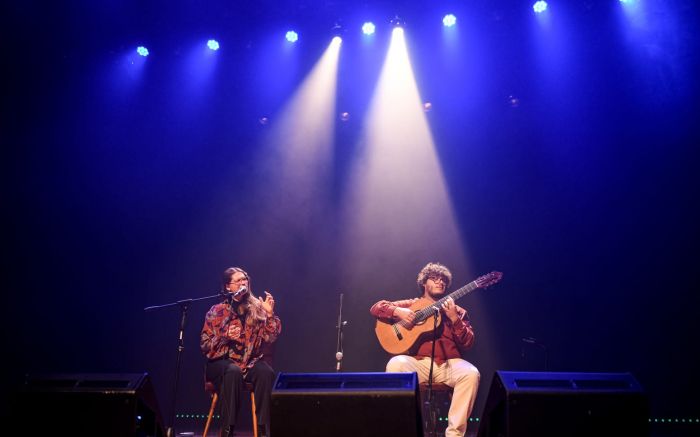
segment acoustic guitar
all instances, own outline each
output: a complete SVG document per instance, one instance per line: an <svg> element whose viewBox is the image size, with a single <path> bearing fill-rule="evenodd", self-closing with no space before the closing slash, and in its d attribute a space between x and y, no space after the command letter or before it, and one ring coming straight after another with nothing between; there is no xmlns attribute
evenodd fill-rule
<svg viewBox="0 0 700 437"><path fill-rule="evenodd" d="M500 281L503 273L495 271L482 276L453 292L434 302L426 298L421 298L408 308L415 312L415 318L413 322L401 321L390 323L378 319L375 328L375 332L382 347L392 355L403 354L409 351L424 334L431 333L435 324L426 322L434 313L438 315L437 326L441 321L440 309L443 303L451 297L454 301L479 288L486 288Z"/></svg>

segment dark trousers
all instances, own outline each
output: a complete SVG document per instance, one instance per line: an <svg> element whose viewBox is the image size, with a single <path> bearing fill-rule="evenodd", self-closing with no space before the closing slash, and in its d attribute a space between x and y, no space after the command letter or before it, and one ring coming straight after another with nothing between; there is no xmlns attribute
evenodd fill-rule
<svg viewBox="0 0 700 437"><path fill-rule="evenodd" d="M259 361L251 368L247 372L245 376L239 367L227 358L215 361L208 362L206 366L206 380L214 383L219 394L221 413L222 431L232 430L237 422L241 404L241 397L244 382L249 382L253 384L254 390L258 425L265 425L266 430L270 431L270 415L271 393L275 375L274 370L267 363Z"/></svg>

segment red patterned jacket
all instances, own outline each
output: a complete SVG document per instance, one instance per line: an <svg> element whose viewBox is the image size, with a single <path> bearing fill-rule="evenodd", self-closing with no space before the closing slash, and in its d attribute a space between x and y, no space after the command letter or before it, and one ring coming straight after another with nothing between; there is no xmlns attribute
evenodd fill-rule
<svg viewBox="0 0 700 437"><path fill-rule="evenodd" d="M261 321L251 324L246 324L245 314L242 318L228 302L213 305L206 315L200 338L200 347L204 355L210 360L220 359L227 356L245 372L258 361L264 358L265 351L277 338L281 331L281 322L278 316L267 317L265 321ZM234 338L229 338L227 333L231 324L239 334Z"/></svg>

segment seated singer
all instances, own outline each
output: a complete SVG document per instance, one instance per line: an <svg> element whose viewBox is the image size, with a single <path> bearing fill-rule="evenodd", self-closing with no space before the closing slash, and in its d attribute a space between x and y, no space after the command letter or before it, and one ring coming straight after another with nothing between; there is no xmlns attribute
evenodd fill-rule
<svg viewBox="0 0 700 437"><path fill-rule="evenodd" d="M477 393L480 375L476 367L462 358L461 353L472 346L474 339L474 332L468 320L466 310L456 305L452 298L448 298L441 307L442 319L438 329L434 355L433 382L446 384L454 389L448 416L448 424L445 435L449 437L465 435L468 418L472 410ZM383 300L376 303L369 309L373 316L389 323L400 321L413 322L416 311L428 306L444 297L446 289L451 283L452 275L448 268L438 263L429 263L418 273L417 282L422 297L391 302ZM386 372L416 372L420 383L428 382L431 363L431 355L433 339L433 318L431 317L423 322L430 325L430 333L417 338L415 343L405 355L397 355L391 358L386 367Z"/></svg>
<svg viewBox="0 0 700 437"><path fill-rule="evenodd" d="M272 295L266 291L264 300L254 296L249 275L240 268L232 267L224 271L222 292L225 297L224 301L211 307L206 316L200 339L200 347L207 359L206 370L206 380L214 383L219 394L221 409L221 437L231 436L238 418L244 381L253 383L255 399L260 435L269 434L271 394L275 375L265 352L281 332L281 321L274 313L274 300Z"/></svg>

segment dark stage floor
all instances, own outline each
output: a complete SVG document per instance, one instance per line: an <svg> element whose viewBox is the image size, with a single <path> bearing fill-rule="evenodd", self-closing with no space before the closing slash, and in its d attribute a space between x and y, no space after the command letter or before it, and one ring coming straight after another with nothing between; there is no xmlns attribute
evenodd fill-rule
<svg viewBox="0 0 700 437"><path fill-rule="evenodd" d="M669 424L659 425L654 425L650 426L648 437L687 437L700 435L696 432L700 429L697 423L689 424L673 425ZM176 431L176 436L181 437L202 437L203 426L197 426L193 424L187 426L183 426ZM236 432L235 436L240 437L253 437L252 430L243 429ZM467 432L466 437L476 437L478 430L478 426L472 426ZM218 428L212 428L207 435L209 437L218 437ZM600 435L611 435L602 429ZM442 436L445 434L437 432L437 436ZM424 437L432 437L426 433Z"/></svg>
<svg viewBox="0 0 700 437"><path fill-rule="evenodd" d="M184 430L178 430L176 434L179 437L202 437L202 429L190 431ZM235 437L253 437L253 432L250 430L242 430L235 433ZM207 437L218 437L218 429L207 432ZM469 430L465 437L476 437L476 428L473 430ZM437 436L442 436L445 434L438 433ZM428 435L424 436L428 437Z"/></svg>

